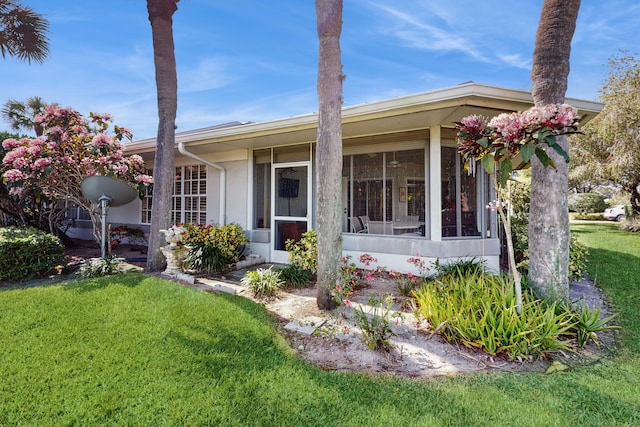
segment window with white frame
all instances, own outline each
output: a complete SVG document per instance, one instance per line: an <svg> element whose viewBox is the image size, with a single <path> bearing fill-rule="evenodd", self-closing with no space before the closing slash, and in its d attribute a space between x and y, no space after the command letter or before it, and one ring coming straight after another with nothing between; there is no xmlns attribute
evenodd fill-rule
<svg viewBox="0 0 640 427"><path fill-rule="evenodd" d="M171 223L193 223L206 224L206 210L207 206L206 199L207 182L206 169L206 165L189 165L187 166L179 166L175 168L171 218ZM141 223L150 223L151 219L151 211L153 190L153 186L150 186L142 200L141 217Z"/></svg>

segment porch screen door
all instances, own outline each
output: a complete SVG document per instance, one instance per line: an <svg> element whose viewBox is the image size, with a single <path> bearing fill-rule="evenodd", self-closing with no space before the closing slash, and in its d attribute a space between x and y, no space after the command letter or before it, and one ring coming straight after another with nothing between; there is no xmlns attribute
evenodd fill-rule
<svg viewBox="0 0 640 427"><path fill-rule="evenodd" d="M289 262L285 244L287 240L292 239L296 241L300 240L302 234L308 230L311 219L311 191L310 162L297 162L293 163L280 163L273 166L272 173L272 179L273 221L271 228L274 232L272 236L272 261L283 263Z"/></svg>

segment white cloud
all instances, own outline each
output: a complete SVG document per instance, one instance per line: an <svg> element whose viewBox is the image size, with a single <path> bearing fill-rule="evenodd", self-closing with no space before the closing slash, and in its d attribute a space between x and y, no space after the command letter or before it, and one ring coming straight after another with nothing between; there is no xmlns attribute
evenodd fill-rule
<svg viewBox="0 0 640 427"><path fill-rule="evenodd" d="M384 5L376 5L389 15L395 18L396 28L388 30L392 35L407 42L412 46L416 48L436 51L455 52L462 52L477 60L488 63L488 59L477 51L471 41L460 34L445 30L418 20L415 16Z"/></svg>
<svg viewBox="0 0 640 427"><path fill-rule="evenodd" d="M497 54L498 58L505 64L519 68L526 69L530 69L532 64L532 58L524 58L519 54Z"/></svg>

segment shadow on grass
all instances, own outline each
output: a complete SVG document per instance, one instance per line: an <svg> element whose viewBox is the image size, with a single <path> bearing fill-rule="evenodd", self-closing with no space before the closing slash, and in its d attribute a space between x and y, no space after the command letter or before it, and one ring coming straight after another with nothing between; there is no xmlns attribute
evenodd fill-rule
<svg viewBox="0 0 640 427"><path fill-rule="evenodd" d="M151 278L152 277L138 272L131 272L93 278L76 278L64 283L63 289L66 291L71 291L79 293L85 293L103 289L113 286L120 286L130 288L139 286L142 282Z"/></svg>

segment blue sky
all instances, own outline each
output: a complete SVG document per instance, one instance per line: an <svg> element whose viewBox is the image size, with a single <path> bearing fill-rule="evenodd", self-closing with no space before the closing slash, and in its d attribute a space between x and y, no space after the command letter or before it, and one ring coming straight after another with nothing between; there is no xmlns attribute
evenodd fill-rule
<svg viewBox="0 0 640 427"><path fill-rule="evenodd" d="M470 81L516 89L530 90L531 59L542 0L431 1L427 0L344 0L344 21L341 42L345 75L344 92L345 106L438 89ZM314 0L181 0L173 21L178 73L178 132L233 121L262 121L316 112L317 41ZM51 57L43 64L30 64L10 58L1 59L0 101L40 96L47 102L70 106L86 115L91 111L112 114L116 124L132 129L135 139L154 137L157 129L157 111L151 30L145 0L22 0L50 20ZM573 44L567 96L595 100L608 71L607 60L622 49L634 53L640 46L640 4L635 0L583 0ZM10 130L7 124L0 121L0 130Z"/></svg>

